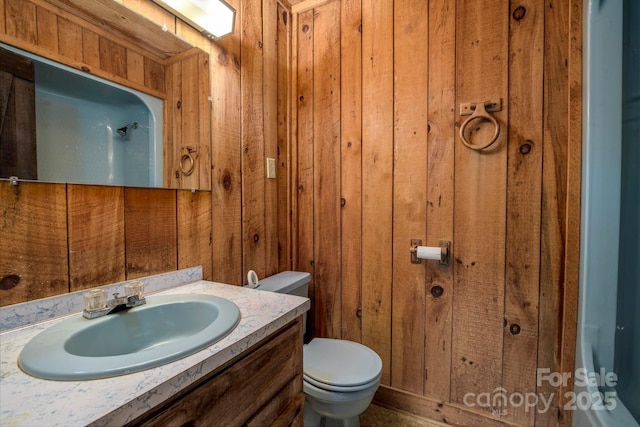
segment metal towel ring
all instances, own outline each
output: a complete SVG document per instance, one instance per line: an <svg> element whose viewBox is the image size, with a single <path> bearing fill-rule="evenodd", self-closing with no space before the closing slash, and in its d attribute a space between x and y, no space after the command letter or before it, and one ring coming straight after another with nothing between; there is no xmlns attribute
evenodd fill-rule
<svg viewBox="0 0 640 427"><path fill-rule="evenodd" d="M191 154L187 153L182 155L180 162L180 166L182 173L186 176L188 176L192 174L194 169L195 163L193 158ZM188 161L186 168L185 166L185 160Z"/></svg>
<svg viewBox="0 0 640 427"><path fill-rule="evenodd" d="M465 146L473 150L482 150L491 146L498 138L500 131L500 126L496 119L487 112L483 101L476 104L474 113L462 124L459 131L460 139ZM478 119L483 119L492 122L495 128L494 136L485 144L477 144L475 145L466 140L464 134L467 127L472 121Z"/></svg>

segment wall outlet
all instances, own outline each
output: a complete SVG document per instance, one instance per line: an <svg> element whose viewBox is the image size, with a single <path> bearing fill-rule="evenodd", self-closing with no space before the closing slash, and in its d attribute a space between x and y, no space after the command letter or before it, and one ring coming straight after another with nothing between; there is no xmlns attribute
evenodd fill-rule
<svg viewBox="0 0 640 427"><path fill-rule="evenodd" d="M267 158L266 161L267 174L267 178L275 179L276 177L276 162L274 158Z"/></svg>

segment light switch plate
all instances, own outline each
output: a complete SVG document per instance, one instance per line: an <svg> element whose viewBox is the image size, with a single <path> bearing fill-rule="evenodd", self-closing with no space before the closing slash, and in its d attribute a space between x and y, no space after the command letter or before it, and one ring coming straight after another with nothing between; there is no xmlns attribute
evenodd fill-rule
<svg viewBox="0 0 640 427"><path fill-rule="evenodd" d="M267 178L275 179L276 177L276 163L274 158L267 158L266 161L267 174Z"/></svg>

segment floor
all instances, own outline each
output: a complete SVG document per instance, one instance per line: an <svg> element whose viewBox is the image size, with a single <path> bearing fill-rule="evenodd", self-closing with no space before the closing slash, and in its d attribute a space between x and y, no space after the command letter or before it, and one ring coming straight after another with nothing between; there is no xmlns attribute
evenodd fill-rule
<svg viewBox="0 0 640 427"><path fill-rule="evenodd" d="M362 414L360 416L360 421L361 427L439 427L443 425L402 412L400 412L382 407L372 403L367 410Z"/></svg>

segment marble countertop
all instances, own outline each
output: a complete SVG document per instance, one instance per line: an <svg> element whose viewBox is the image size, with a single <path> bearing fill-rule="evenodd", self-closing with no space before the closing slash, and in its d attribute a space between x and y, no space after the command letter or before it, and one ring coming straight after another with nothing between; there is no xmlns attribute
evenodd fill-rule
<svg viewBox="0 0 640 427"><path fill-rule="evenodd" d="M190 293L214 295L232 300L241 310L240 324L226 337L204 350L174 362L140 372L105 379L84 381L54 381L38 379L23 373L17 365L18 353L28 341L46 328L59 322L69 316L64 316L9 330L0 334L0 426L54 426L123 425L165 401L178 392L213 371L299 316L310 308L309 299L200 280L192 283L177 286L155 293L159 295Z"/></svg>

